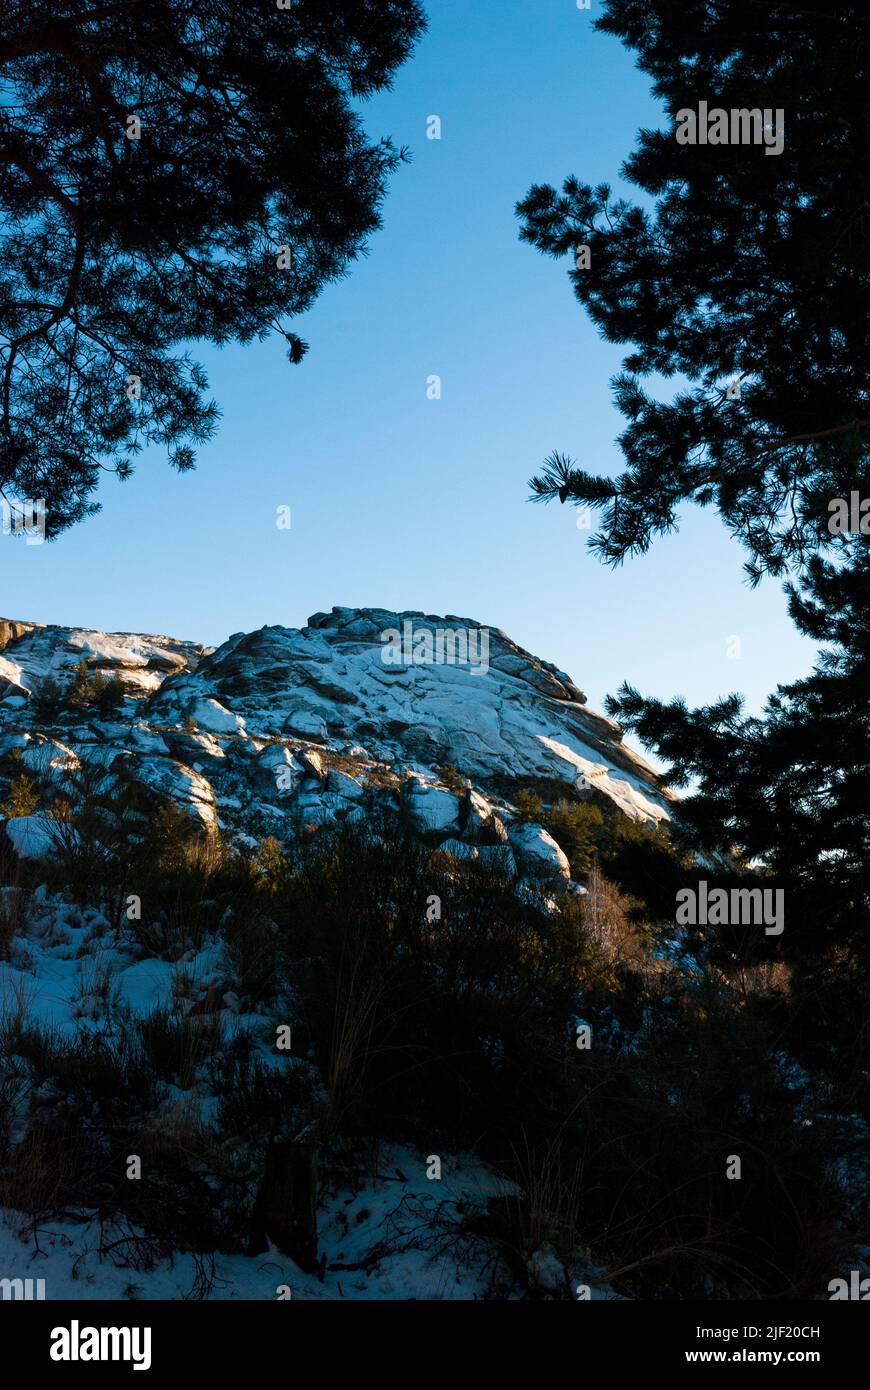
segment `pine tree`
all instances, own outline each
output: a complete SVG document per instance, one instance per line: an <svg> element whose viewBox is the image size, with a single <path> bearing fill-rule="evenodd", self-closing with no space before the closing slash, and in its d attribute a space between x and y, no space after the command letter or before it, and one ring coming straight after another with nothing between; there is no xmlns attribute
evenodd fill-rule
<svg viewBox="0 0 870 1390"><path fill-rule="evenodd" d="M814 555L803 583L788 585L790 614L801 632L824 645L810 676L778 687L761 716L746 716L741 697L734 695L693 711L680 699L667 703L643 697L627 683L607 704L608 711L669 763L666 779L676 787L694 784L694 792L679 804L679 822L692 843L705 851L728 852L735 848L745 860L762 860L778 883L790 886L795 927L802 922L806 934L867 930L870 883L870 549L858 538L852 542L848 564L836 564Z"/></svg>
<svg viewBox="0 0 870 1390"><path fill-rule="evenodd" d="M324 285L341 277L377 227L388 176L404 155L387 139L371 141L355 108L357 100L387 87L425 25L419 0L298 0L280 7L273 1L120 0L96 6L84 0L5 0L0 21L0 65L4 94L0 134L0 488L15 497L44 499L49 537L98 509L90 499L104 467L128 477L136 453L155 444L179 471L193 467L196 448L212 436L219 416L202 369L183 348L191 340L247 343L278 332L295 364L307 347L285 322L308 309Z"/></svg>
<svg viewBox="0 0 870 1390"><path fill-rule="evenodd" d="M870 80L870 25L864 5L824 0L762 5L743 0L661 7L643 0L606 0L595 25L632 47L666 109L661 129L642 131L622 173L645 194L642 207L569 176L561 189L535 184L518 206L522 238L552 257L570 257L574 293L605 339L631 346L615 385L615 402L627 422L619 441L626 467L619 478L605 478L556 450L531 483L534 497L581 503L601 511L601 529L590 541L607 562L616 563L676 526L680 504L715 505L729 530L746 546L751 578L801 564L816 550L837 544L828 529L830 500L870 494L870 363L865 342L870 309L870 219L867 215L866 91ZM717 108L782 111L782 153L767 155L762 144L678 144L676 114L703 101ZM650 377L688 379L671 399L652 394Z"/></svg>
<svg viewBox="0 0 870 1390"><path fill-rule="evenodd" d="M645 195L643 208L570 177L560 190L536 184L518 206L522 238L554 257L571 257L574 294L607 340L631 346L615 385L615 400L627 423L619 440L626 468L615 480L576 466L565 453L554 452L531 484L535 499L582 503L601 511L601 529L591 542L603 560L615 565L675 527L681 504L712 505L748 552L748 576L785 575L791 618L823 648L809 677L778 688L761 717L746 716L738 694L693 711L680 698L665 704L625 684L607 709L669 763L668 781L693 788L675 812L689 846L760 861L790 889L791 941L815 948L823 938L866 939L870 832L870 569L865 519L844 533L831 526L834 499L870 500L870 361L865 344L870 305L870 219L867 215L866 89L870 75L870 25L864 5L816 0L760 6L745 0L657 7L644 0L605 0L596 26L631 46L665 108L663 129L642 131L623 172ZM725 110L769 109L783 134L781 153L766 154L763 145L677 142L677 113L698 109L700 102ZM648 380L680 376L688 382L670 398L655 398Z"/></svg>
<svg viewBox="0 0 870 1390"><path fill-rule="evenodd" d="M83 709L89 707L93 702L93 684L90 676L86 659L83 658L76 666L73 678L68 689L69 702L75 709Z"/></svg>

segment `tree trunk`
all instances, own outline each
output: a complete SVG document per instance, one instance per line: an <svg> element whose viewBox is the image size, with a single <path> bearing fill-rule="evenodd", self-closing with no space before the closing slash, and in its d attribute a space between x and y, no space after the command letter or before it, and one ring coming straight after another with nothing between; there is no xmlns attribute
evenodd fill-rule
<svg viewBox="0 0 870 1390"><path fill-rule="evenodd" d="M263 1174L255 1201L251 1225L251 1254L266 1250L269 1241L285 1254L291 1257L302 1270L311 1273L317 1270L317 1229L316 1208L317 1192L316 1145L310 1142L295 1143L290 1140L269 1142Z"/></svg>

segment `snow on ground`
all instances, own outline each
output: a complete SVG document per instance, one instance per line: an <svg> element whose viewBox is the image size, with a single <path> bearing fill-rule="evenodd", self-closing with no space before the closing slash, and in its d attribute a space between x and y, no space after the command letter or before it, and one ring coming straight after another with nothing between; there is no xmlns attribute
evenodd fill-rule
<svg viewBox="0 0 870 1390"><path fill-rule="evenodd" d="M225 977L220 967L222 947L213 945L184 957L177 965L161 959L136 959L131 943L126 945L111 929L106 917L97 909L80 908L39 888L35 893L26 932L15 939L11 961L0 961L0 1017L14 1010L19 999L26 999L28 1020L71 1036L79 1026L104 1026L102 983L110 982L110 1009L128 1006L133 1015L142 1016L173 1001L173 981L180 970L202 990ZM0 912L18 889L0 889Z"/></svg>
<svg viewBox="0 0 870 1390"><path fill-rule="evenodd" d="M25 625L0 655L0 753L7 782L19 766L50 790L72 768L118 770L183 806L209 828L217 819L236 844L289 833L294 816L306 824L360 818L401 806L419 833L460 857L495 860L523 879L551 870L549 891L582 891L569 882L567 858L542 827L520 824L501 784L542 778L568 789L594 786L637 820L667 820L668 797L644 762L621 745L616 725L585 708L585 697L565 674L470 620L337 607L300 630L275 626L234 636L215 651L163 637ZM459 1218L505 1193L502 1182L477 1161L442 1154L442 1179L428 1180L426 1156L391 1149L361 1188L325 1194L319 1214L320 1249L327 1262L322 1279L304 1274L282 1255L215 1257L213 1298L273 1298L284 1283L298 1299L476 1298L490 1292L500 1253ZM0 1017L19 1013L66 1038L86 1029L109 1035L132 1020L213 989L227 1033L243 1029L260 1040L269 1021L240 1011L219 946L210 942L176 962L143 958L140 946L96 909L78 908L42 888L24 906L16 888L0 889L0 915L23 923L0 970ZM22 1218L9 1212L0 1223L0 1276L46 1278L48 1298L177 1298L192 1295L204 1265L190 1254L143 1271L118 1268L104 1248L110 1238L91 1220L54 1222L21 1242ZM384 661L383 633L408 621L416 628L488 634L488 668L466 662L391 666ZM30 699L50 674L65 686L80 661L122 680L128 695L108 719L92 709L59 711L53 732L43 727ZM6 839L22 858L38 859L52 850L53 828L42 813L5 821ZM564 1271L553 1251L536 1251L531 1273L539 1289L561 1297L579 1273ZM216 1099L200 1084L173 1099L199 1106L204 1124ZM447 762L458 768L461 781L441 778ZM263 1044L263 1062L278 1065L277 1055Z"/></svg>
<svg viewBox="0 0 870 1390"><path fill-rule="evenodd" d="M517 1190L474 1156L440 1155L441 1175L437 1177L429 1156L398 1146L384 1146L375 1172L351 1185L322 1194L318 1212L318 1251L324 1265L322 1278L302 1271L276 1248L257 1256L177 1254L143 1270L125 1261L125 1231L86 1212L41 1224L34 1234L22 1213L0 1209L0 1278L44 1279L46 1299L276 1299L280 1296L306 1300L405 1299L471 1300L494 1296L521 1297L521 1286L507 1285L498 1245L469 1228L468 1216L486 1213L489 1201L515 1196ZM13 940L10 961L0 961L0 1019L23 1010L29 1022L53 1029L58 1037L71 1037L79 1030L107 1033L172 1002L180 971L202 991L227 980L220 942L186 954L179 963L137 958L134 946L97 909L77 907L42 887L35 891L22 929ZM576 1282L591 1282L593 1270L566 1270L546 1247L535 1255L528 1268L544 1296L569 1297ZM205 1124L216 1100L198 1085L186 1093L167 1086L167 1102L197 1106ZM267 1020L237 1011L237 1002L227 994L223 1018L228 1032L240 1027L255 1032ZM18 889L0 889L0 914L15 913ZM282 1065L272 1050L264 1048L263 1060ZM616 1297L609 1290L593 1288L592 1297Z"/></svg>
<svg viewBox="0 0 870 1390"><path fill-rule="evenodd" d="M401 1300L472 1300L490 1297L497 1251L491 1243L461 1233L461 1217L472 1207L484 1212L488 1198L508 1196L511 1188L472 1157L445 1161L441 1180L427 1180L425 1157L405 1148L385 1147L377 1172L355 1193L344 1189L325 1198L319 1211L319 1252L326 1259L322 1278L302 1272L294 1262L274 1249L255 1256L217 1254L212 1258L180 1253L148 1270L121 1267L122 1249L105 1250L125 1233L94 1221L54 1221L40 1227L34 1238L19 1213L0 1211L0 1276L45 1280L45 1300L179 1299L204 1295L198 1281L204 1268L209 1274L209 1300L275 1300L280 1297L306 1301ZM547 1247L529 1262L542 1290L554 1296L573 1296L577 1283L587 1281L592 1300L618 1298L608 1287L591 1285L594 1270L566 1271Z"/></svg>

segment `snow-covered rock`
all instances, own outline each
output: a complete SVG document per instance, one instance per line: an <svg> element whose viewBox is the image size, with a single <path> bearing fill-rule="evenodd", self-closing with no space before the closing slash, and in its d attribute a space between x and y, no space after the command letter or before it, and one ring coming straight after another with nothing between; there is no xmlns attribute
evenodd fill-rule
<svg viewBox="0 0 870 1390"><path fill-rule="evenodd" d="M567 1274L553 1247L548 1243L532 1253L527 1262L528 1272L534 1284L550 1293L556 1294L564 1291L567 1284Z"/></svg>
<svg viewBox="0 0 870 1390"><path fill-rule="evenodd" d="M438 852L448 853L455 858L467 861L476 860L479 856L479 848L455 838L450 838L441 842L438 847Z"/></svg>
<svg viewBox="0 0 870 1390"><path fill-rule="evenodd" d="M234 635L215 650L159 636L45 626L0 619L0 790L15 773L15 749L28 773L44 783L79 762L123 771L187 808L204 826L214 827L219 804L221 831L243 843L255 807L258 833L291 834L299 812L308 824L402 809L417 832L479 847L481 863L499 863L526 876L567 880L567 861L550 834L516 822L510 797L525 786L546 783L557 796L583 794L608 800L633 819L654 823L668 820L671 797L651 768L623 744L618 726L587 708L584 694L562 670L527 653L501 631L468 619L368 608L339 607L313 616L301 630L274 625ZM127 697L123 711L110 720L62 709L48 727L39 727L30 697L50 675L63 690L80 662L122 681Z"/></svg>
<svg viewBox="0 0 870 1390"><path fill-rule="evenodd" d="M327 783L328 790L347 799L356 800L364 795L364 790L361 784L357 779L338 769L331 769L328 774Z"/></svg>
<svg viewBox="0 0 870 1390"><path fill-rule="evenodd" d="M539 825L529 824L515 824L509 832L510 843L519 862L533 875L561 877L567 880L570 876L570 868L568 859L554 838Z"/></svg>
<svg viewBox="0 0 870 1390"><path fill-rule="evenodd" d="M270 743L256 754L252 765L260 779L264 780L266 785L284 793L293 789L304 774L303 767L290 748L283 744Z"/></svg>
<svg viewBox="0 0 870 1390"><path fill-rule="evenodd" d="M54 740L37 738L28 742L21 755L21 766L41 777L57 779L78 766L80 760L71 749Z"/></svg>
<svg viewBox="0 0 870 1390"><path fill-rule="evenodd" d="M125 687L138 694L158 689L168 674L195 668L208 648L166 637L124 633L108 633L84 629L44 625L0 619L0 695L5 681L30 695L50 675L62 685L71 678L75 667L84 660L89 667L118 675Z"/></svg>
<svg viewBox="0 0 870 1390"><path fill-rule="evenodd" d="M160 740L152 745L142 747L142 751L170 754L178 760L195 768L205 766L219 769L226 758L226 752L221 742L214 735L207 733L192 733L187 731L167 730Z"/></svg>
<svg viewBox="0 0 870 1390"><path fill-rule="evenodd" d="M32 815L24 817L13 817L5 821L4 826L7 836L21 859L40 859L50 854L55 846L54 827L45 815Z"/></svg>
<svg viewBox="0 0 870 1390"><path fill-rule="evenodd" d="M141 721L136 721L131 727L126 737L126 741L129 748L137 752L164 755L169 753L169 749L163 736L159 733L150 729L147 724Z"/></svg>
<svg viewBox="0 0 870 1390"><path fill-rule="evenodd" d="M455 794L447 790L437 788L413 778L407 788L406 804L410 820L417 829L424 831L443 831L456 826L459 813L459 801Z"/></svg>
<svg viewBox="0 0 870 1390"><path fill-rule="evenodd" d="M323 758L318 751L305 748L300 752L299 759L304 772L308 776L320 781L324 779L325 775Z"/></svg>
<svg viewBox="0 0 870 1390"><path fill-rule="evenodd" d="M164 796L178 803L201 821L205 829L213 829L216 823L215 799L211 785L205 776L191 768L169 758L146 757L138 760L133 764L132 771L138 780Z"/></svg>
<svg viewBox="0 0 870 1390"><path fill-rule="evenodd" d="M245 733L245 720L227 709L217 700L209 697L197 699L190 713L198 727L215 734Z"/></svg>

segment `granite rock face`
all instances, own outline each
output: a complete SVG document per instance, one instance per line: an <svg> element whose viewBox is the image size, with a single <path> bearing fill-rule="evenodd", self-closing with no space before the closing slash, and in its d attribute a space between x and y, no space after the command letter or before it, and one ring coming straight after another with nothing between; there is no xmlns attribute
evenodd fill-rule
<svg viewBox="0 0 870 1390"><path fill-rule="evenodd" d="M540 787L549 801L566 792L608 799L630 818L654 824L668 819L672 798L648 764L622 744L619 726L587 708L585 696L566 673L522 649L504 633L463 617L338 607L314 615L303 629L272 626L234 635L216 649L161 636L101 632L0 620L0 788L22 764L49 778L76 760L124 770L161 795L169 795L202 823L244 843L267 834L288 838L304 826L359 819L389 808L425 840L461 857L497 858L524 878L565 882L568 861L550 834L518 821L510 796L525 785ZM83 659L91 669L119 677L125 693L123 707L109 717L66 709L40 723L32 701L49 676L63 688Z"/></svg>

